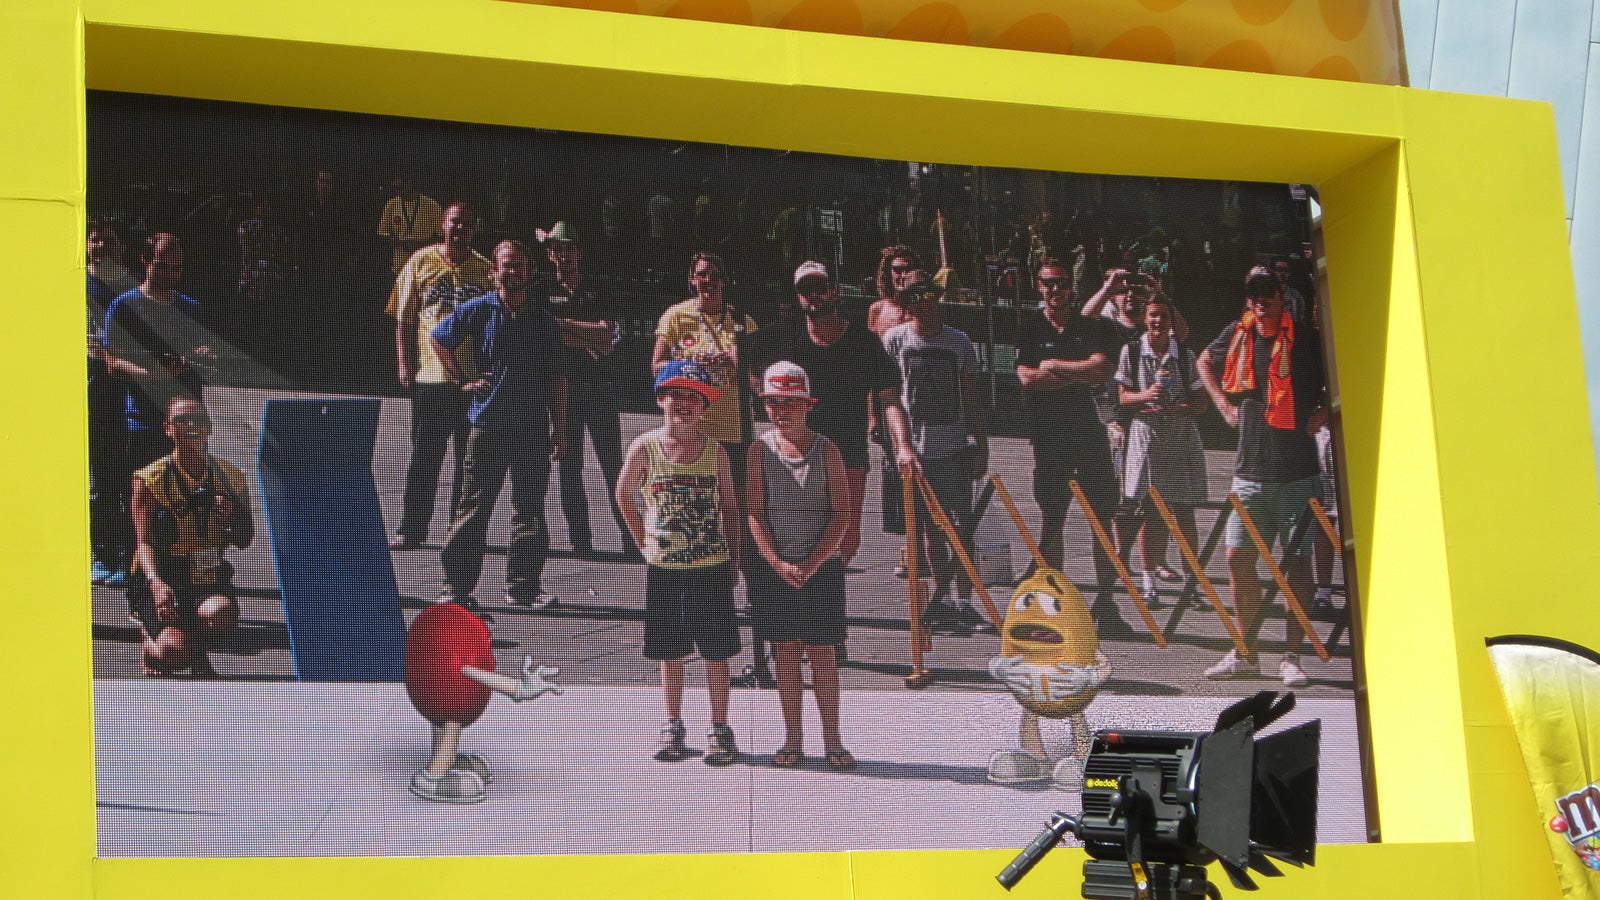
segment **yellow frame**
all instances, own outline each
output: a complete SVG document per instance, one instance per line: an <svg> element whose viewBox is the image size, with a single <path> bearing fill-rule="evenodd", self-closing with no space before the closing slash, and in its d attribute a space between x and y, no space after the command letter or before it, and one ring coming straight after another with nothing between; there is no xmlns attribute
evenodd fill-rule
<svg viewBox="0 0 1600 900"><path fill-rule="evenodd" d="M0 246L8 248L7 305L15 337L1 358L11 439L0 443L8 483L0 536L7 586L7 647L0 660L7 705L0 877L14 897L171 897L222 891L234 897L420 896L516 892L544 896L970 897L988 891L1008 851L432 859L95 860L81 335L85 87L898 158L1130 174L1317 183L1322 193L1360 595L1375 785L1383 843L1322 848L1318 867L1264 884L1264 897L1557 897L1557 888L1526 778L1482 642L1495 633L1538 633L1600 647L1600 620L1576 593L1549 591L1528 565L1600 546L1600 524L1552 117L1544 105L1376 86L741 27L479 0L285 0L193 4L185 0L15 0L1 12ZM1062 852L1019 889L1019 896L1076 896L1077 865Z"/></svg>

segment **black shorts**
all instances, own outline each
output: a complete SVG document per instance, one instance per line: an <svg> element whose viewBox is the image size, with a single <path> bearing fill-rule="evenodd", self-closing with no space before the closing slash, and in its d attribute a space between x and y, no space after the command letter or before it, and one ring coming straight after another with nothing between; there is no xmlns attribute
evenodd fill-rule
<svg viewBox="0 0 1600 900"><path fill-rule="evenodd" d="M775 643L796 641L813 646L835 645L844 642L846 635L845 608L845 570L837 557L824 563L806 584L797 589L781 579L763 557L750 565L748 589L757 633L762 638Z"/></svg>
<svg viewBox="0 0 1600 900"><path fill-rule="evenodd" d="M647 566L644 657L656 660L682 659L697 650L703 659L714 661L728 660L738 654L741 648L733 596L731 563L686 569L669 569Z"/></svg>
<svg viewBox="0 0 1600 900"><path fill-rule="evenodd" d="M168 626L187 631L198 629L201 625L198 613L198 606L209 597L220 595L232 598L235 591L231 583L232 567L224 561L216 584L189 587L181 578L169 582L175 593L177 617L175 621L163 622L157 616L152 592L148 580L142 573L136 572L131 575L126 590L130 612L141 624L146 634L153 638Z"/></svg>

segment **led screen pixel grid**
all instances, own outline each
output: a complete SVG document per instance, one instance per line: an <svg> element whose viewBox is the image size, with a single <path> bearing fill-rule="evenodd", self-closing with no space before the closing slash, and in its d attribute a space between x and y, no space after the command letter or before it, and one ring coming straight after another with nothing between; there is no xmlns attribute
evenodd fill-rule
<svg viewBox="0 0 1600 900"><path fill-rule="evenodd" d="M129 233L171 228L186 240L185 291L200 299L227 357L206 394L217 425L212 450L253 476L255 431L266 398L351 393L384 398L374 473L392 527L408 451L406 404L394 387L383 310L393 261L375 234L383 186L398 172L441 201L464 196L483 212L478 247L567 220L579 230L587 271L617 299L624 336L615 353L624 439L656 424L645 373L656 313L686 295L687 249L720 243L734 279L728 296L767 327L785 313L785 275L799 260L820 255L838 272L846 317L863 318L877 246L907 238L935 269L939 254L929 208L945 213L945 255L964 290L950 320L979 341L984 402L993 404L992 465L1035 522L1024 417L1010 373L1017 324L1035 301L1028 273L1035 235L1005 233L1046 209L1056 216L1037 237L1071 269L1082 251L1080 297L1095 291L1090 277L1124 260L1163 280L1189 321L1196 353L1239 311L1244 270L1309 241L1287 186L1225 185L924 166L694 145L94 95L90 113L90 213L116 216ZM625 561L591 460L588 493L599 559L572 558L554 485L548 506L554 549L547 579L564 604L540 616L497 605L499 565L492 551L479 597L493 607L499 668L513 671L525 652L561 668L567 694L521 709L499 702L465 740L498 764L488 803L449 819L405 796L405 781L426 757L427 728L394 686L294 685L265 537L236 559L243 620L236 645L218 650L219 682L121 680L138 673L137 634L117 593L95 590L100 839L103 855L627 852L1019 845L1040 809L1064 804L1043 785L995 786L985 775L991 754L1016 746L1018 707L988 673L994 635L937 636L930 659L940 681L920 695L900 687L907 654L905 583L893 577L896 542L878 529L879 474L868 477L861 553L849 578L851 632L844 672L845 739L862 762L855 773L829 772L814 746L808 768L780 773L765 764L783 736L772 691L735 690L732 720L748 765L717 773L692 760L667 769L649 759L661 717L654 669L639 656L640 567ZM1256 681L1209 684L1197 676L1229 645L1213 614L1194 606L1168 651L1144 641L1104 639L1114 674L1089 709L1090 724L1194 729ZM1363 832L1348 643L1327 667L1315 664L1304 710L1335 724L1328 753L1326 840L1360 840ZM407 618L437 595L444 495L425 548L394 557ZM333 169L346 222L338 242L307 247L301 213L317 166ZM1225 498L1233 453L1213 409L1197 412L1205 444L1208 501ZM975 540L1019 575L1028 553L995 505ZM1092 596L1087 529L1075 511L1069 520L1068 574ZM189 735L165 778L122 767L177 734ZM923 816L921 828L883 828L904 803L908 786L949 815ZM640 806L707 823L689 832L637 822ZM703 745L704 693L695 674L688 692L692 743ZM656 194L671 199L679 215L654 239L647 212ZM616 236L608 229L605 184L616 174L623 213ZM535 800L546 817L508 825L503 804ZM1068 749L1059 723L1044 723L1052 757ZM1267 624L1270 676L1281 623ZM211 828L216 816L237 817L247 828ZM1137 622L1129 597L1116 590L1124 618ZM258 755L243 778L236 749ZM504 522L497 519L489 541L503 545Z"/></svg>

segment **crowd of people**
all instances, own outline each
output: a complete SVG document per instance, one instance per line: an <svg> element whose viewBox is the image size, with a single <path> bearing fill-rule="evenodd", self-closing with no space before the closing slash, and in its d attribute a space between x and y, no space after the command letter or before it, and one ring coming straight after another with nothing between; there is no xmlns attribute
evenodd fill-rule
<svg viewBox="0 0 1600 900"><path fill-rule="evenodd" d="M925 505L899 510L898 478L922 478L958 527L972 519L974 484L990 467L978 352L971 337L946 321L953 280L904 243L882 248L865 325L841 315L839 279L826 263L805 259L792 269L793 314L760 324L725 295L729 271L717 252L695 251L685 269L688 297L659 315L647 372L624 370L613 359L621 337L617 308L586 272L578 227L563 221L524 240L502 239L487 258L474 248L480 217L468 202L437 203L400 184L377 230L393 246L390 301L396 378L410 399L410 450L400 513L389 547L399 555L426 547L445 460L452 465L439 599L475 611L490 521L506 479L512 483L505 602L538 612L560 604L542 577L551 542L544 506L554 464L573 553L596 556L584 481L586 434L607 488L606 507L626 537L625 556L648 565L643 654L659 663L666 718L656 759L673 762L689 755L681 712L685 661L696 654L705 664L712 710L704 762L725 765L740 755L728 720L730 661L741 649L735 588L744 579L754 624L756 677L776 683L787 736L770 761L783 768L803 761L802 662L810 663L828 765L843 771L856 765L839 732L838 655L845 641L845 568L861 546L862 510L874 444L881 448L885 525L916 515L936 589L928 624L966 633L995 627L970 604L970 588ZM1158 603L1157 582L1179 579L1147 497L1156 487L1193 545L1196 506L1210 499L1197 419L1212 409L1238 434L1232 488L1264 539L1283 543L1289 584L1298 596L1326 600L1328 585L1313 585L1313 541L1288 542L1314 495L1334 514L1325 370L1314 303L1290 286L1288 260L1243 272L1237 317L1195 354L1185 313L1155 274L1113 265L1086 299L1072 264L1044 255L1030 273L1041 303L1019 326L1016 374L1026 403L1039 543L1050 567L1066 566L1065 525L1075 492L1128 550L1137 542L1143 601ZM115 224L96 220L87 229L94 580L123 586L143 632L146 673L211 672L204 648L224 637L238 617L224 551L252 539L250 496L236 467L208 455L205 385L217 353L194 300L178 292L184 248L172 233L150 234L129 271ZM1255 541L1235 516L1224 536L1236 612L1249 625L1263 602ZM622 450L618 384L649 377L664 423ZM1254 637L1247 652L1231 651L1205 674L1214 679L1260 675ZM1278 674L1288 687L1308 683L1297 653L1303 635L1291 616ZM1103 638L1132 632L1105 590L1090 611ZM1097 544L1091 552L1100 585L1115 581L1111 557ZM271 267L247 266L240 283L269 281Z"/></svg>

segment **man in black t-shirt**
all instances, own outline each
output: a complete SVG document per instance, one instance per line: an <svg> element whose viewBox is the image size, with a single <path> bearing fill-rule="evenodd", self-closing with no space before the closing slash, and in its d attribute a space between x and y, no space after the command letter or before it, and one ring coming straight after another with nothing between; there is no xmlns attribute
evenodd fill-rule
<svg viewBox="0 0 1600 900"><path fill-rule="evenodd" d="M589 283L581 271L582 252L575 227L558 221L544 237L545 252L555 272L541 290L548 299L546 309L557 321L566 350L568 397L566 405L567 451L558 461L561 503L574 553L585 558L594 554L587 498L583 480L584 469L583 438L586 430L607 488L606 495L621 534L625 554L636 556L625 520L615 501L615 488L622 464L620 426L610 357L616 341L615 315L609 303Z"/></svg>
<svg viewBox="0 0 1600 900"><path fill-rule="evenodd" d="M1227 326L1198 358L1198 375L1223 419L1240 432L1231 493L1237 496L1269 547L1275 538L1284 542L1320 487L1320 471L1314 434L1327 420L1325 369L1317 331L1297 326L1285 308L1281 285L1268 268L1252 268L1246 280L1247 310L1238 321ZM1211 680L1260 676L1260 662L1252 641L1263 596L1257 570L1258 550L1236 515L1228 521L1225 540L1234 604L1251 653L1243 657L1234 649L1204 673ZM1302 687L1309 682L1296 653L1305 633L1292 615L1285 623L1287 648L1278 672L1286 687ZM1305 540L1284 567L1291 591L1302 600L1312 596L1311 540Z"/></svg>
<svg viewBox="0 0 1600 900"><path fill-rule="evenodd" d="M1055 260L1046 260L1038 269L1037 284L1044 301L1043 309L1024 320L1019 333L1016 369L1027 407L1034 458L1033 492L1041 511L1040 546L1050 566L1061 570L1064 562L1064 525L1072 497L1068 483L1076 478L1096 516L1104 523L1111 523L1121 499L1106 432L1095 409L1095 394L1114 372L1121 346L1120 336L1110 319L1081 316L1072 305L1071 272ZM1103 591L1091 609L1102 635L1129 631L1105 589L1115 582L1115 569L1097 542L1094 551L1097 579Z"/></svg>
<svg viewBox="0 0 1600 900"><path fill-rule="evenodd" d="M825 265L810 260L797 267L793 280L802 316L788 327L766 328L751 339L754 361L749 370L758 374L780 359L796 363L808 373L816 402L808 416L808 426L837 444L843 457L850 486L850 526L840 547L841 557L847 564L859 547L862 500L868 465L868 397L877 397L889 431L897 462L902 466L917 464L908 441L905 412L900 402L900 372L875 333L844 319L838 312L839 294Z"/></svg>

